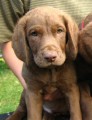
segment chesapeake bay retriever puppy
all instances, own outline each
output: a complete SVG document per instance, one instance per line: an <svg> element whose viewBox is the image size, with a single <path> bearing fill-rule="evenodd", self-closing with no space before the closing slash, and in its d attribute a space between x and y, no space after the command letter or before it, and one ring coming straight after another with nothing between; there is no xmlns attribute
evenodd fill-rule
<svg viewBox="0 0 92 120"><path fill-rule="evenodd" d="M81 103L83 116L83 120L92 120L92 95L91 97L92 93L91 95L92 91L92 13L90 13L82 22L79 26L80 30L79 35L79 51L78 56L76 60L76 62L77 74L79 83L81 83L80 91L81 95Z"/></svg>
<svg viewBox="0 0 92 120"><path fill-rule="evenodd" d="M88 61L86 62L92 64L92 13L90 13L82 22L79 27L81 29L79 33L79 40L80 38L79 45L79 52L81 55L85 60L86 61Z"/></svg>
<svg viewBox="0 0 92 120"><path fill-rule="evenodd" d="M22 74L27 84L27 88L25 96L25 98L27 109L27 120L45 120L47 119L45 115L44 114L42 119L42 114L43 110L49 113L55 113L62 112L62 102L61 103L62 97L63 96L65 96L65 104L63 104L63 106L67 105L68 110L70 113L70 119L73 120L82 120L80 106L80 98L79 89L77 83L76 72L73 63L74 59L75 60L78 50L78 27L72 18L68 15L60 10L57 9L52 7L46 6L42 7L39 7L34 9L30 11L24 16L19 20L15 28L13 38L13 48L18 58L22 60L24 62ZM58 99L50 101L44 100L44 97L52 94L56 91L60 97ZM59 109L55 109L58 105L58 103L60 107Z"/></svg>

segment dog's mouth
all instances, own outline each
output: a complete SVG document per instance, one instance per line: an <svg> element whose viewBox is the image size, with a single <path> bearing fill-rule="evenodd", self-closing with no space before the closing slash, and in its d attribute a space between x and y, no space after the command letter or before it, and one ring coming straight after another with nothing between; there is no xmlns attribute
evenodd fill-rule
<svg viewBox="0 0 92 120"><path fill-rule="evenodd" d="M53 62L48 64L47 64L46 68L47 67L50 69L56 68L58 65L58 67L62 65L59 64L59 65Z"/></svg>
<svg viewBox="0 0 92 120"><path fill-rule="evenodd" d="M58 66L62 66L60 65L64 64L65 60L66 60L66 56L64 52L63 54L60 50L60 52L53 51L49 51L51 52L40 53L40 52L36 55L34 55L34 60L37 66L44 68L47 67L52 68Z"/></svg>

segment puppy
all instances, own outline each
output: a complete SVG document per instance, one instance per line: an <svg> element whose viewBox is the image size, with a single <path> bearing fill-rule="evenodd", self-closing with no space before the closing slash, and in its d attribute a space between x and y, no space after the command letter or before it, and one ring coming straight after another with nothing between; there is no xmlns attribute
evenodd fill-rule
<svg viewBox="0 0 92 120"><path fill-rule="evenodd" d="M80 29L79 34L79 49L78 53L79 51L76 61L76 67L78 79L78 82L82 85L80 86L81 100L81 104L83 116L83 120L92 120L92 99L91 95L92 89L92 13L90 13L82 22L79 26Z"/></svg>
<svg viewBox="0 0 92 120"><path fill-rule="evenodd" d="M62 112L63 109L62 106L62 94L65 102L66 107L70 113L70 119L73 120L82 120L80 106L80 98L79 89L77 84L77 80L75 68L73 64L73 62L75 59L77 55L78 49L78 27L74 21L70 16L63 12L55 8L47 6L43 6L45 7L39 7L34 9L30 11L24 16L19 20L15 28L13 38L13 48L18 58L24 62L22 73L23 76L27 84L27 88L25 96L25 98L27 109L27 120L45 120L47 119L45 115L44 114L42 119L42 114L43 110L51 114L54 113ZM47 96L54 94L52 93L57 92L60 97L58 99L54 99L50 102L43 98ZM60 109L56 109L56 105L57 107L59 103Z"/></svg>
<svg viewBox="0 0 92 120"><path fill-rule="evenodd" d="M80 30L79 35L79 52L82 57L83 57L86 62L92 64L92 13L90 13L82 22L79 26Z"/></svg>

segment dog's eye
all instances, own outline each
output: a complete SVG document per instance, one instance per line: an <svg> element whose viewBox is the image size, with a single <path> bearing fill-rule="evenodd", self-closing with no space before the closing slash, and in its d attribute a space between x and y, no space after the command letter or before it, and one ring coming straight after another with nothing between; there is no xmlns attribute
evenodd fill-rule
<svg viewBox="0 0 92 120"><path fill-rule="evenodd" d="M62 28L58 28L57 31L57 33L59 33L63 32L63 29Z"/></svg>
<svg viewBox="0 0 92 120"><path fill-rule="evenodd" d="M33 31L29 34L32 36L38 36L38 32L37 31Z"/></svg>

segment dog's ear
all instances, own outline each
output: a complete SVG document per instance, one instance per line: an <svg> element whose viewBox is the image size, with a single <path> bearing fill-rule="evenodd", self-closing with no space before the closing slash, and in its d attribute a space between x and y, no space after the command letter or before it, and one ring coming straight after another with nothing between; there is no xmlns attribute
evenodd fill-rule
<svg viewBox="0 0 92 120"><path fill-rule="evenodd" d="M26 23L27 19L26 17L22 17L18 22L16 26L15 25L14 33L12 39L12 46L17 57L21 60L27 64L28 64L29 60L29 48L27 44L26 35L25 31L26 27Z"/></svg>
<svg viewBox="0 0 92 120"><path fill-rule="evenodd" d="M74 20L69 16L68 15L64 15L64 20L66 28L66 33L67 31L66 36L66 50L67 58L72 59L70 60L74 60L76 58L78 51L78 30L79 32L78 26Z"/></svg>
<svg viewBox="0 0 92 120"><path fill-rule="evenodd" d="M79 52L81 55L87 62L92 64L92 22L88 23L79 33Z"/></svg>

